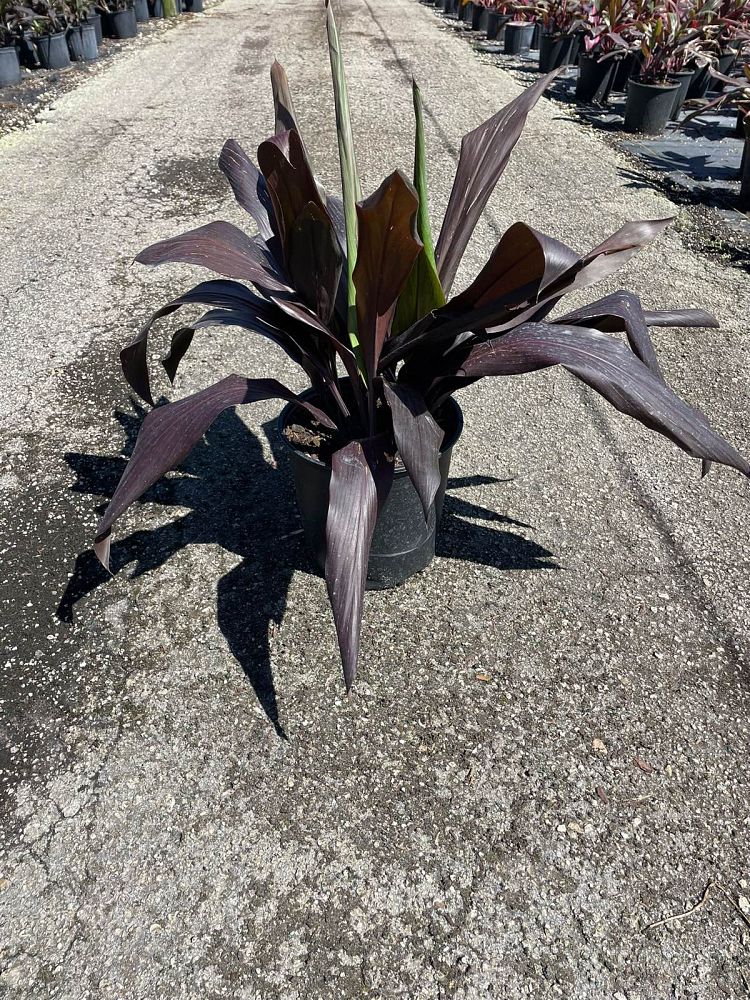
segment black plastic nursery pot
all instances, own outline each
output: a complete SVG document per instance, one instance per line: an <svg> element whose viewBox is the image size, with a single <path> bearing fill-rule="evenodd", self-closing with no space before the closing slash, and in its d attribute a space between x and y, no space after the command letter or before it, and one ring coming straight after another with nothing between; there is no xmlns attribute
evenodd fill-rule
<svg viewBox="0 0 750 1000"><path fill-rule="evenodd" d="M150 16L153 18L163 18L164 16L162 0L148 0L149 4Z"/></svg>
<svg viewBox="0 0 750 1000"><path fill-rule="evenodd" d="M204 10L203 0L186 0L185 7L186 12L193 13L202 13Z"/></svg>
<svg viewBox="0 0 750 1000"><path fill-rule="evenodd" d="M575 90L575 96L578 101L602 105L606 104L613 87L619 65L617 60L613 59L598 60L596 56L583 53L580 58L579 65L579 73Z"/></svg>
<svg viewBox="0 0 750 1000"><path fill-rule="evenodd" d="M500 15L491 11L488 14L486 32L488 40L499 40L503 37L505 25L510 21L510 16L506 15Z"/></svg>
<svg viewBox="0 0 750 1000"><path fill-rule="evenodd" d="M136 37L138 31L135 11L132 7L126 9L113 12L105 12L102 16L102 24L104 35L111 38L120 39L126 39Z"/></svg>
<svg viewBox="0 0 750 1000"><path fill-rule="evenodd" d="M668 78L670 82L678 84L678 89L675 95L672 111L669 118L674 121L679 120L679 115L685 102L690 84L692 80L693 74L691 70L684 70L669 74Z"/></svg>
<svg viewBox="0 0 750 1000"><path fill-rule="evenodd" d="M625 110L624 127L626 131L654 135L662 133L671 115L679 85L675 83L657 84L647 84L631 79L628 86Z"/></svg>
<svg viewBox="0 0 750 1000"><path fill-rule="evenodd" d="M470 19L471 29L475 31L479 31L481 27L483 19L483 15L487 9L480 5L471 3L471 17Z"/></svg>
<svg viewBox="0 0 750 1000"><path fill-rule="evenodd" d="M693 72L693 76L688 88L686 99L690 100L704 98L707 92L711 81L711 77L709 71L709 65L691 67Z"/></svg>
<svg viewBox="0 0 750 1000"><path fill-rule="evenodd" d="M504 50L505 54L514 55L519 54L525 51L529 50L534 30L534 24L530 23L509 21L505 26L504 33Z"/></svg>
<svg viewBox="0 0 750 1000"><path fill-rule="evenodd" d="M22 76L19 58L15 45L0 47L0 87L9 86L20 82Z"/></svg>
<svg viewBox="0 0 750 1000"><path fill-rule="evenodd" d="M68 28L66 32L67 43L70 57L72 61L84 61L82 34L80 26L76 25Z"/></svg>
<svg viewBox="0 0 750 1000"><path fill-rule="evenodd" d="M440 457L441 483L427 522L414 486L402 465L397 461L390 493L378 517L373 535L365 589L389 589L404 583L408 578L426 568L434 557L436 532L439 527L453 448L463 429L462 411L452 397L444 406L444 415L440 422L446 431ZM299 511L308 548L320 570L325 571L325 533L331 472L330 466L293 446L283 432L300 412L295 403L290 403L283 409L278 421L278 429L289 454ZM314 398L315 392L309 389L304 398Z"/></svg>
<svg viewBox="0 0 750 1000"><path fill-rule="evenodd" d="M85 23L93 27L97 46L101 45L103 41L103 33L101 19L101 15L95 12L90 12L87 16Z"/></svg>
<svg viewBox="0 0 750 1000"><path fill-rule="evenodd" d="M718 58L717 70L724 75L729 75L738 57L737 50L731 49L722 52ZM712 92L722 92L726 85L721 81L711 77L710 78L708 90Z"/></svg>
<svg viewBox="0 0 750 1000"><path fill-rule="evenodd" d="M35 43L41 65L46 69L62 69L71 65L69 51L65 32L61 31L55 33L36 37Z"/></svg>
<svg viewBox="0 0 750 1000"><path fill-rule="evenodd" d="M740 211L750 212L750 124L744 126L745 139L740 176L740 183L739 206Z"/></svg>
<svg viewBox="0 0 750 1000"><path fill-rule="evenodd" d="M134 10L137 23L144 23L148 22L150 15L147 0L134 0Z"/></svg>
<svg viewBox="0 0 750 1000"><path fill-rule="evenodd" d="M612 90L619 93L626 92L629 80L633 77L638 75L642 59L640 52L629 52L624 56L616 60L616 67L612 86Z"/></svg>
<svg viewBox="0 0 750 1000"><path fill-rule="evenodd" d="M535 22L530 45L530 49L535 51L540 49L542 33L542 27L539 22Z"/></svg>
<svg viewBox="0 0 750 1000"><path fill-rule="evenodd" d="M576 39L573 35L558 35L542 32L539 49L539 68L542 73L548 73L562 66L572 64L574 47Z"/></svg>

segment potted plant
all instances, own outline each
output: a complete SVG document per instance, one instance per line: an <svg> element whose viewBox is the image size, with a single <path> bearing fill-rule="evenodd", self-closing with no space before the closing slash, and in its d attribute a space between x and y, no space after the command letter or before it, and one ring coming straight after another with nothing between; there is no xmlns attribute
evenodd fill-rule
<svg viewBox="0 0 750 1000"><path fill-rule="evenodd" d="M633 33L633 12L627 0L595 0L586 13L585 23L584 48L579 60L579 73L575 92L576 100L603 105L608 99L610 92L618 87L618 78L634 70L634 64L631 58L634 44ZM622 88L626 87L626 81L621 83Z"/></svg>
<svg viewBox="0 0 750 1000"><path fill-rule="evenodd" d="M98 58L98 45L95 25L90 21L88 0L68 0L68 18L67 38L71 58L75 61L90 61Z"/></svg>
<svg viewBox="0 0 750 1000"><path fill-rule="evenodd" d="M18 52L16 46L19 35L18 27L23 17L23 9L11 5L5 0L0 0L0 87L9 86L20 82L22 75ZM26 14L30 16L32 12L27 10Z"/></svg>
<svg viewBox="0 0 750 1000"><path fill-rule="evenodd" d="M653 15L649 21L641 25L643 35L641 46L642 61L638 77L633 77L629 80L626 100L624 126L626 131L650 134L660 134L671 116L679 86L668 79L671 67L671 62L680 28L680 18L676 13L662 11Z"/></svg>
<svg viewBox="0 0 750 1000"><path fill-rule="evenodd" d="M503 37L505 25L511 20L511 15L509 12L511 8L511 4L507 2L496 2L490 3L487 16L487 23L486 32L488 40L499 40Z"/></svg>
<svg viewBox="0 0 750 1000"><path fill-rule="evenodd" d="M579 0L537 0L535 7L537 21L541 26L539 65L540 71L547 73L561 66L574 64L576 55L575 49L580 42L580 34L578 30L582 24L582 12Z"/></svg>
<svg viewBox="0 0 750 1000"><path fill-rule="evenodd" d="M564 296L606 278L666 228L670 219L629 223L584 255L520 222L509 228L475 279L456 295L451 288L473 231L521 133L528 114L557 73L542 78L463 139L452 189L434 251L428 207L425 145L419 89L413 91L416 124L413 183L396 170L369 197L361 198L341 49L331 6L327 15L343 198L327 193L314 177L284 72L277 63L272 69L276 132L258 147L258 169L234 139L225 143L219 162L238 201L258 226L254 238L227 222L215 222L148 247L136 259L151 266L177 261L207 267L222 277L205 281L158 309L120 356L131 389L152 404L147 340L156 321L192 304L210 307L204 315L181 323L163 365L171 379L193 338L206 328L236 325L271 341L297 363L312 387L299 395L274 379L231 375L193 395L155 407L143 420L133 454L96 530L95 551L107 566L113 523L159 479L182 462L222 410L256 400L280 397L289 403L280 424L290 455L306 535L325 575L348 689L356 674L365 583L393 585L426 564L432 554L450 453L462 427L455 393L485 377L523 374L561 365L620 410L666 436L704 465L717 460L750 476L750 464L712 429L704 416L676 396L664 381L648 332L648 326L715 326L715 320L701 310L645 311L635 294L623 290L550 319Z"/></svg>
<svg viewBox="0 0 750 1000"><path fill-rule="evenodd" d="M529 50L534 30L534 24L535 8L532 0L522 0L513 4L512 9L512 19L505 23L503 39L505 54L516 55Z"/></svg>
<svg viewBox="0 0 750 1000"><path fill-rule="evenodd" d="M63 8L54 0L35 0L31 5L34 15L31 25L33 41L41 66L46 69L62 69L70 66L70 58L66 35L67 24Z"/></svg>
<svg viewBox="0 0 750 1000"><path fill-rule="evenodd" d="M687 67L693 69L693 78L688 89L687 98L691 100L704 98L714 78L709 69L713 68L723 75L729 72L737 56L737 43L741 43L748 38L748 6L746 0L707 0L690 9L691 23L698 37L691 46ZM715 81L720 90L721 81Z"/></svg>
<svg viewBox="0 0 750 1000"><path fill-rule="evenodd" d="M702 107L688 114L683 120L682 125L707 112L724 108L735 108L737 113L738 131L744 142L739 172L740 180L739 206L740 211L750 211L750 62L745 62L740 76L730 78L712 68L711 73L724 87L721 93Z"/></svg>
<svg viewBox="0 0 750 1000"><path fill-rule="evenodd" d="M117 39L125 39L136 37L138 30L136 16L132 0L98 0L97 7L102 19L102 28L105 36Z"/></svg>

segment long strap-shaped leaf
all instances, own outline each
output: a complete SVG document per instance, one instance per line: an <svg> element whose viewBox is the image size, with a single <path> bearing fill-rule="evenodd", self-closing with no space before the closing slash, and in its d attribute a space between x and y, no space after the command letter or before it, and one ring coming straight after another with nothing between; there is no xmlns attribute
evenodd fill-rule
<svg viewBox="0 0 750 1000"><path fill-rule="evenodd" d="M325 576L340 648L346 689L350 690L356 675L360 641L363 599L371 542L379 508L385 502L393 476L393 463L385 454L382 438L351 442L333 455L326 529L326 553Z"/></svg>
<svg viewBox="0 0 750 1000"><path fill-rule="evenodd" d="M153 266L168 263L183 263L201 266L229 278L249 281L264 291L291 291L290 287L278 270L264 246L230 223L218 220L178 236L161 241L145 249L135 258L137 262Z"/></svg>
<svg viewBox="0 0 750 1000"><path fill-rule="evenodd" d="M402 291L422 245L416 234L415 222L418 205L418 199L414 188L398 170L385 179L375 193L357 205L358 227L360 242L356 266L353 277L356 290L356 302L358 335L364 356L366 371L370 381L375 377L382 347L389 332L398 297Z"/></svg>
<svg viewBox="0 0 750 1000"><path fill-rule="evenodd" d="M309 411L321 423L329 427L335 426L328 416L273 379L249 379L236 375L230 375L214 385L191 396L156 408L147 414L141 427L132 456L109 504L97 527L94 548L104 566L108 567L110 543L112 525L132 503L137 500L168 471L180 465L217 417L227 408L240 404L273 398L294 400Z"/></svg>
<svg viewBox="0 0 750 1000"><path fill-rule="evenodd" d="M528 114L550 84L563 68L543 77L476 129L464 136L453 186L436 248L438 271L445 294L449 293L459 264L478 221L500 177L521 134Z"/></svg>
<svg viewBox="0 0 750 1000"><path fill-rule="evenodd" d="M384 382L384 390L391 414L395 441L398 452L420 498L425 518L429 519L429 514L440 484L440 449L444 436L444 432L427 408L424 398L418 391L404 384Z"/></svg>
<svg viewBox="0 0 750 1000"><path fill-rule="evenodd" d="M235 139L228 139L222 149L219 160L219 166L227 178L238 203L254 219L261 237L270 243L272 251L275 238L273 207L263 176Z"/></svg>
<svg viewBox="0 0 750 1000"><path fill-rule="evenodd" d="M415 133L414 186L419 199L417 222L417 231L423 246L415 262L403 291L399 297L392 330L393 334L398 334L434 310L445 304L445 297L437 272L430 220L426 168L426 156L423 112L420 89L413 80L413 99L415 115Z"/></svg>
<svg viewBox="0 0 750 1000"><path fill-rule="evenodd" d="M474 347L457 372L457 386L462 379L474 380L489 375L515 375L534 371L560 364L603 396L617 409L667 437L692 456L730 466L750 477L750 465L734 448L712 429L706 417L696 409L682 401L659 376L650 371L622 341L595 330L558 324L530 323L521 326L502 336Z"/></svg>
<svg viewBox="0 0 750 1000"><path fill-rule="evenodd" d="M271 79L275 113L275 130L277 134L294 129L302 140L301 133L295 112L287 75L283 66L275 59L271 68Z"/></svg>
<svg viewBox="0 0 750 1000"><path fill-rule="evenodd" d="M196 304L212 306L225 310L233 310L242 321L235 324L270 337L292 356L294 360L300 361L288 336L274 321L278 314L273 306L238 282L221 280L203 282L169 302L154 313L132 341L121 351L120 356L124 375L131 388L150 405L154 405L151 391L147 358L149 333L156 321L173 313L185 305ZM175 355L173 368L166 371L173 379L179 363L190 345L184 332L179 339L179 356Z"/></svg>
<svg viewBox="0 0 750 1000"><path fill-rule="evenodd" d="M331 0L326 0L326 18L328 42L333 84L342 189L345 231L346 235L347 283L347 328L361 374L365 376L365 366L357 335L356 292L353 278L357 255L357 221L356 204L361 198L361 189L356 164L345 71L338 33Z"/></svg>

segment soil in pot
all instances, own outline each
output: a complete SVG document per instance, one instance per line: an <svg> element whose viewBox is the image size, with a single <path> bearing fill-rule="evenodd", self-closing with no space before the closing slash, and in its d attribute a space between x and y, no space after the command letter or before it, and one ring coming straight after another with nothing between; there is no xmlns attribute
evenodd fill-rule
<svg viewBox="0 0 750 1000"><path fill-rule="evenodd" d="M583 53L580 58L578 79L576 85L575 94L576 100L603 106L608 100L619 67L617 60L613 59L598 60L596 56Z"/></svg>
<svg viewBox="0 0 750 1000"><path fill-rule="evenodd" d="M134 0L134 10L137 23L146 23L149 19L149 12L147 0Z"/></svg>
<svg viewBox="0 0 750 1000"><path fill-rule="evenodd" d="M135 11L131 8L124 9L113 12L105 12L102 16L102 25L104 34L108 37L119 39L126 39L136 37L138 31Z"/></svg>
<svg viewBox="0 0 750 1000"><path fill-rule="evenodd" d="M20 82L22 76L20 63L17 51L14 45L0 47L0 87L9 86Z"/></svg>
<svg viewBox="0 0 750 1000"><path fill-rule="evenodd" d="M673 107L670 116L670 120L677 121L687 96L688 90L693 77L693 72L690 70L683 70L668 75L669 82L678 84L678 90L675 95Z"/></svg>
<svg viewBox="0 0 750 1000"><path fill-rule="evenodd" d="M534 29L533 23L517 22L510 21L506 23L504 31L504 50L505 54L514 55L519 54L529 49Z"/></svg>
<svg viewBox="0 0 750 1000"><path fill-rule="evenodd" d="M624 127L626 131L655 135L662 133L671 115L679 85L675 83L657 84L648 84L632 79L629 81L625 109Z"/></svg>
<svg viewBox="0 0 750 1000"><path fill-rule="evenodd" d="M42 67L46 69L63 69L71 65L67 41L65 32L61 31L51 34L39 36L35 40L35 44Z"/></svg>
<svg viewBox="0 0 750 1000"><path fill-rule="evenodd" d="M542 33L539 50L539 67L541 72L546 74L562 66L572 64L574 45L577 39L572 35L557 35Z"/></svg>
<svg viewBox="0 0 750 1000"><path fill-rule="evenodd" d="M373 537L366 585L366 589L385 589L395 587L426 567L434 557L436 532L440 522L453 447L462 430L461 408L450 398L438 420L445 432L440 461L441 484L427 522L419 498L407 473L397 459L391 492L378 517ZM318 426L313 427L306 413L291 403L280 414L278 426L283 439L288 446L298 505L308 547L319 569L323 572L325 563L325 534L330 476L330 452L341 445L327 439L328 432ZM315 395L311 390L306 397Z"/></svg>

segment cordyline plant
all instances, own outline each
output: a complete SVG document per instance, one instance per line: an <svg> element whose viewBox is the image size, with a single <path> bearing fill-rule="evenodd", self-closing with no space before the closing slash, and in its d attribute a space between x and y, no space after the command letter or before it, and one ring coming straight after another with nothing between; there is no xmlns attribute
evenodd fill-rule
<svg viewBox="0 0 750 1000"><path fill-rule="evenodd" d="M233 139L225 144L219 161L237 199L256 224L259 233L252 237L228 222L214 222L147 248L136 259L148 265L177 262L207 266L225 279L205 281L160 308L120 356L130 387L152 403L146 347L153 322L191 303L211 308L174 334L163 366L172 379L195 334L205 328L230 326L247 329L279 345L308 377L315 394L304 399L276 380L232 374L196 394L157 406L145 417L131 458L97 529L94 549L107 566L112 524L165 473L179 465L221 412L236 405L269 398L292 400L334 438L327 521L325 573L348 689L356 673L363 598L372 533L394 475L394 454L399 454L428 516L438 489L445 400L458 390L488 376L518 375L561 365L620 410L667 437L693 457L727 464L750 476L750 465L712 429L703 415L677 397L663 380L648 330L650 326L717 326L714 318L700 310L645 311L635 293L622 290L552 319L550 315L564 295L606 278L667 227L669 220L630 222L585 255L519 221L507 230L470 286L452 295L453 280L473 231L521 133L528 114L556 74L544 77L463 139L455 179L434 251L428 214L425 147L419 89L414 85L416 135L413 183L396 170L369 197L361 198L342 59L333 11L327 7L327 25L334 90L343 200L325 192L313 175L283 69L275 62L271 72L275 109L275 134L258 147L259 170ZM351 388L342 392L342 370Z"/></svg>

